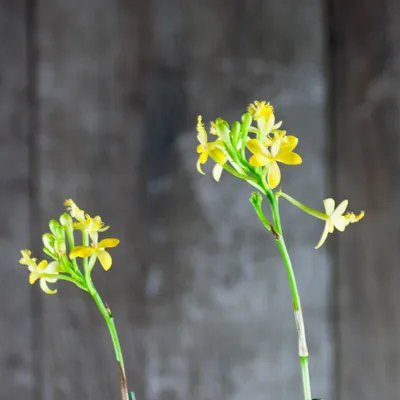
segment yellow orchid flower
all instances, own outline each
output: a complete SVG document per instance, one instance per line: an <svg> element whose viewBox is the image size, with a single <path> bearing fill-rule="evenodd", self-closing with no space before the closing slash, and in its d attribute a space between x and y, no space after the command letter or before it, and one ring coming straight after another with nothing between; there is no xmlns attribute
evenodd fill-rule
<svg viewBox="0 0 400 400"><path fill-rule="evenodd" d="M22 258L19 260L20 264L27 266L30 272L29 279L30 284L34 284L37 279L40 279L40 286L43 291L47 294L53 294L57 293L57 290L52 290L48 287L47 282L53 283L57 281L57 277L53 278L43 277L44 273L45 274L57 275L60 270L58 262L56 261L49 263L45 260L43 260L37 264L36 258L30 258L31 252L30 250L21 250Z"/></svg>
<svg viewBox="0 0 400 400"><path fill-rule="evenodd" d="M196 129L198 133L197 137L200 143L197 147L197 153L199 153L199 157L197 163L197 169L201 174L205 174L201 168L201 165L206 163L210 156L217 164L214 168L213 174L214 178L218 177L219 171L222 172L221 166L225 164L227 160L227 157L223 149L223 145L221 141L217 140L214 142L207 142L207 133L202 122L202 117L198 115L198 121Z"/></svg>
<svg viewBox="0 0 400 400"><path fill-rule="evenodd" d="M323 201L325 210L327 216L323 233L315 249L319 248L323 245L326 240L329 233L333 233L335 228L340 231L343 232L347 226L351 223L357 222L364 217L365 213L362 211L358 216L353 213L348 213L345 215L343 215L346 210L348 204L348 200L343 200L335 209L335 202L333 198L328 198Z"/></svg>
<svg viewBox="0 0 400 400"><path fill-rule="evenodd" d="M73 228L80 230L88 234L93 242L93 243L97 243L98 239L98 233L106 231L110 227L105 225L103 221L102 221L100 216L95 216L93 219L88 213L83 221L73 222Z"/></svg>
<svg viewBox="0 0 400 400"><path fill-rule="evenodd" d="M92 243L92 246L77 246L73 248L70 254L70 258L73 259L77 257L84 258L90 257L91 255L95 254L98 258L105 271L109 270L112 264L112 259L110 254L104 249L116 247L119 243L119 240L115 238L108 238L102 240L98 243Z"/></svg>
<svg viewBox="0 0 400 400"><path fill-rule="evenodd" d="M281 126L282 122L275 124L275 119L274 108L269 102L267 103L264 101L256 101L248 106L248 111L257 123L258 129L258 138L263 142L271 132L273 129L277 129Z"/></svg>
<svg viewBox="0 0 400 400"><path fill-rule="evenodd" d="M271 145L270 150L257 139L249 139L247 142L247 147L253 154L249 161L252 166L264 166L268 165L268 172L267 179L269 187L272 189L276 188L279 184L281 180L281 174L278 162L290 165L297 165L302 163L302 159L298 154L293 152L298 142L298 138L291 136L286 136L286 141L282 143L277 141Z"/></svg>
<svg viewBox="0 0 400 400"><path fill-rule="evenodd" d="M254 101L254 103L251 103L248 107L248 112L250 113L254 120L257 120L263 117L268 121L273 115L274 117L274 109L272 105L268 102L264 101Z"/></svg>
<svg viewBox="0 0 400 400"><path fill-rule="evenodd" d="M366 212L362 211L357 215L353 212L349 212L344 216L349 223L355 223L362 219L364 217L365 213Z"/></svg>
<svg viewBox="0 0 400 400"><path fill-rule="evenodd" d="M65 200L64 204L72 217L81 222L83 222L85 219L85 212L78 207L75 202L71 199L66 199L68 200Z"/></svg>

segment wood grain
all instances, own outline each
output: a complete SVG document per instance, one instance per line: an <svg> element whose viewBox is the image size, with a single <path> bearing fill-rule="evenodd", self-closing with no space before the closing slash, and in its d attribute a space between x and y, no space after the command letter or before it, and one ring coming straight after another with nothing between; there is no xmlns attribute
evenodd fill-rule
<svg viewBox="0 0 400 400"><path fill-rule="evenodd" d="M122 243L114 252L114 267L107 273L96 267L94 278L103 297L113 311L126 358L128 382L139 398L144 398L145 369L142 352L145 336L141 334L145 309L142 295L145 282L135 254L135 239L137 235L137 210L138 174L137 165L139 146L139 119L132 102L138 83L138 17L133 6L130 2L88 1L43 1L38 1L38 51L40 55L38 78L39 123L40 128L38 160L40 165L40 212L43 222L62 213L64 198L73 198L84 209L94 215L100 214L111 228L106 234L119 237ZM116 399L120 396L118 371L109 335L98 311L89 296L74 287L60 283L58 296L43 298L42 400L56 399Z"/></svg>
<svg viewBox="0 0 400 400"><path fill-rule="evenodd" d="M400 16L400 7L397 1L384 1L350 2L337 0L330 2L330 16L332 63L333 144L335 151L334 163L336 191L338 199L348 198L352 209L366 209L366 218L360 224L349 227L345 234L339 236L335 254L338 272L336 285L338 314L337 324L338 336L337 399L360 399L397 398L400 388L400 347L399 343L400 321L398 312L400 275L399 264L399 207L400 195L398 177L400 172L399 109L400 67L399 63L400 35L398 23Z"/></svg>
<svg viewBox="0 0 400 400"><path fill-rule="evenodd" d="M36 308L31 301L31 290L25 268L17 263L20 256L19 249L30 247L30 195L29 146L30 140L28 100L28 78L27 31L25 2L21 1L10 2L0 1L0 26L0 136L1 140L0 149L0 251L1 257L0 280L1 284L0 297L0 368L1 372L0 389L0 398L5 399L14 398L32 400L34 385L32 351L32 313Z"/></svg>

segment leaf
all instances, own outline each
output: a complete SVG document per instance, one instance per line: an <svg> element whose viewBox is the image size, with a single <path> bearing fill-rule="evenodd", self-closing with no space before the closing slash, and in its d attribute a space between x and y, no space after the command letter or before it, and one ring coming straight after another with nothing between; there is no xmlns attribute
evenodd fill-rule
<svg viewBox="0 0 400 400"><path fill-rule="evenodd" d="M133 391L129 392L128 391L129 399L130 400L136 400L135 395Z"/></svg>

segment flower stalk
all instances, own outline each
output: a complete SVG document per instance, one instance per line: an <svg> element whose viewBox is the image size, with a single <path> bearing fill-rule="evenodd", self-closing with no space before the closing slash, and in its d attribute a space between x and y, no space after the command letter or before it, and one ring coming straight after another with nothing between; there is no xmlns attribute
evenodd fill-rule
<svg viewBox="0 0 400 400"><path fill-rule="evenodd" d="M335 228L342 232L349 224L357 222L364 217L364 211L357 215L353 213L344 214L347 207L347 200L342 201L335 209L335 201L329 198L324 200L325 213L312 209L280 190L273 192L280 185L282 177L279 163L289 165L298 165L302 163L302 157L293 151L297 147L298 137L286 135L286 131L280 129L282 121L276 123L273 105L264 101L256 101L248 106L248 111L242 117L242 124L235 121L230 129L228 123L220 118L211 124L210 133L217 136L216 140L208 143L207 134L200 115L198 119L197 130L200 144L197 148L199 155L197 166L200 173L204 174L201 167L210 158L216 163L213 172L213 176L216 181L220 180L223 170L255 187L259 192L252 193L250 201L259 219L267 231L271 232L281 255L287 274L292 297L293 308L298 336L298 353L300 362L304 400L312 400L310 377L308 363L308 352L305 327L298 288L293 267L286 244L284 239L279 208L279 197L281 196L298 208L316 218L325 222L324 230L316 248L320 247L326 240L329 233L333 233ZM263 195L268 200L272 216L272 223L267 219L262 209Z"/></svg>
<svg viewBox="0 0 400 400"><path fill-rule="evenodd" d="M288 251L284 240L280 217L278 200L272 196L267 196L270 202L271 209L274 225L267 220L262 210L262 198L260 194L253 194L250 200L258 217L268 231L273 233L276 244L280 251L286 270L291 291L292 297L295 320L298 336L298 351L300 360L303 388L305 400L311 400L311 387L308 363L308 351L306 338L305 327L301 306L301 302L294 271ZM266 196L270 191L266 186L264 192Z"/></svg>
<svg viewBox="0 0 400 400"><path fill-rule="evenodd" d="M55 294L57 290L50 289L46 283L54 283L61 280L73 283L92 297L107 325L113 345L120 378L122 400L128 400L133 398L133 392L128 392L126 375L122 351L114 320L110 309L104 302L96 289L91 276L93 269L98 259L105 271L109 270L112 264L112 257L106 249L115 247L119 244L119 240L115 238L109 238L98 240L99 233L109 229L104 224L99 216L93 217L83 211L71 200L66 200L65 204L70 214L64 213L60 218L60 223L54 219L50 221L49 226L51 233L45 233L42 237L44 247L43 251L54 260L49 263L45 260L38 262L36 258L32 258L30 250L22 250L20 263L28 267L30 272L29 281L32 285L38 279L43 291L48 294ZM81 231L82 245L75 245L74 230ZM80 267L77 259L82 259Z"/></svg>

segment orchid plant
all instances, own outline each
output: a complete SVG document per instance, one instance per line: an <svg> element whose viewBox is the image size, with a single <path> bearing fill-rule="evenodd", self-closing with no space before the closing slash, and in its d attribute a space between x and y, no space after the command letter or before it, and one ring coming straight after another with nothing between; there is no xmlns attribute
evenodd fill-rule
<svg viewBox="0 0 400 400"><path fill-rule="evenodd" d="M335 228L339 231L344 231L348 225L359 221L364 215L363 211L358 214L346 212L348 201L344 199L335 209L335 200L329 197L323 201L325 212L318 211L307 206L280 190L274 190L281 184L281 174L279 163L290 165L297 165L302 163L302 157L294 152L298 142L298 138L281 129L282 121L276 122L273 106L265 101L256 101L249 105L247 112L242 115L241 122L236 121L229 125L227 121L220 118L211 123L209 133L217 139L209 143L207 133L200 115L197 124L198 153L197 170L204 175L202 167L210 158L214 161L213 176L215 180L219 181L224 170L255 187L257 191L251 194L250 201L259 219L267 231L271 232L281 254L287 273L293 301L293 305L298 337L298 352L300 360L304 400L312 400L308 361L309 355L307 345L305 328L299 293L292 264L284 238L279 210L279 198L283 198L301 210L325 222L325 226L321 237L317 244L316 249L322 246L325 242L329 233L333 233ZM268 201L273 220L268 219L265 215L262 206L264 197Z"/></svg>
<svg viewBox="0 0 400 400"><path fill-rule="evenodd" d="M72 199L64 201L69 213L62 214L58 221L53 219L49 223L50 232L42 235L43 251L52 261L43 260L39 261L35 258L31 258L31 250L22 250L20 263L26 266L30 272L28 281L32 284L39 280L41 289L47 294L56 294L58 290L49 288L48 283L54 283L60 280L68 281L73 283L92 297L104 319L109 330L114 348L120 379L122 400L134 400L134 392L128 392L123 356L113 316L110 309L100 296L93 283L91 275L97 259L106 271L110 269L113 260L107 249L115 247L119 244L119 240L115 238L106 238L99 241L99 234L110 228L105 226L100 216L92 217L77 206ZM76 244L76 232L80 233L81 245ZM80 264L77 258L81 259Z"/></svg>

